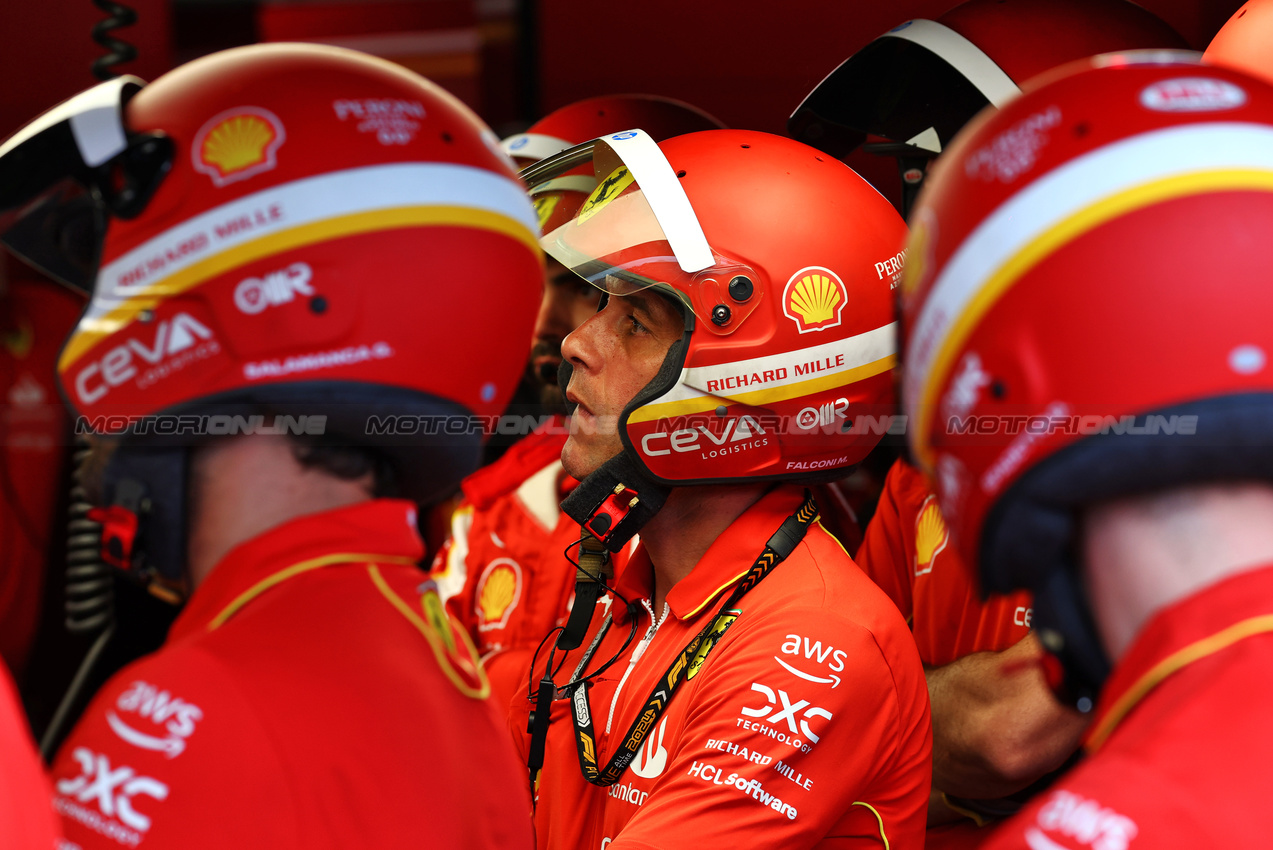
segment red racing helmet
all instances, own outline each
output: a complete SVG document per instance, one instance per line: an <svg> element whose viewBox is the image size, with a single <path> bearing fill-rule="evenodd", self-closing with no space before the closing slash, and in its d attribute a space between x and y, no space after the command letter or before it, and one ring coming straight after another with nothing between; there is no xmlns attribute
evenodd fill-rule
<svg viewBox="0 0 1273 850"><path fill-rule="evenodd" d="M1273 480L1273 276L1264 244L1273 227L1273 88L1238 72L1197 64L1195 54L1130 53L1084 60L1045 76L1001 110L980 116L940 159L915 211L903 286L903 399L913 456L933 479L956 546L967 563L977 565L984 593L1033 589L1036 629L1069 675L1070 694L1088 708L1109 667L1088 615L1074 559L1081 510L1094 502L1195 483L1247 479Z"/></svg>
<svg viewBox="0 0 1273 850"><path fill-rule="evenodd" d="M641 130L613 134L562 154L522 172L531 188L587 162L599 183L571 219L544 235L544 249L562 264L607 292L653 287L682 308L685 335L669 352L660 374L624 409L618 425L628 464L664 486L841 476L869 452L891 423L895 330L891 291L901 274L905 225L885 199L844 164L802 144L765 133L723 130L685 135L658 144Z"/></svg>
<svg viewBox="0 0 1273 850"><path fill-rule="evenodd" d="M906 211L923 180L924 163L941 152L965 123L986 106L1000 107L1019 93L1023 81L1059 65L1101 53L1142 48L1186 49L1188 45L1167 23L1129 0L968 0L935 20L915 19L903 23L873 41L843 62L809 93L787 121L791 136L842 158L873 135L888 141L875 149L898 156L902 169Z"/></svg>
<svg viewBox="0 0 1273 850"><path fill-rule="evenodd" d="M276 44L232 49L191 62L146 85L132 77L101 84L45 114L0 147L0 221L15 252L92 290L92 300L61 354L58 372L67 400L96 433L119 438L118 475L137 479L161 516L153 534L184 527L181 479L185 447L205 437L238 432L263 410L283 416L283 428L379 449L393 463L401 494L426 503L446 493L478 463L483 429L473 416L498 416L519 378L543 272L534 211L497 139L468 108L434 84L390 62L337 48ZM168 541L166 571L185 558L180 541Z"/></svg>
<svg viewBox="0 0 1273 850"><path fill-rule="evenodd" d="M594 97L580 100L555 110L531 126L526 132L507 137L500 146L522 168L575 145L612 133L635 127L640 128L657 142L684 134L722 128L726 126L709 114L683 101L655 95L630 94ZM550 183L538 186L532 196L542 228L546 231L565 223L597 184L590 168L584 165Z"/></svg>
<svg viewBox="0 0 1273 850"><path fill-rule="evenodd" d="M1273 3L1268 0L1248 0L1217 33L1202 56L1205 63L1237 69L1257 77L1273 84L1273 57L1270 50L1270 38L1273 34Z"/></svg>

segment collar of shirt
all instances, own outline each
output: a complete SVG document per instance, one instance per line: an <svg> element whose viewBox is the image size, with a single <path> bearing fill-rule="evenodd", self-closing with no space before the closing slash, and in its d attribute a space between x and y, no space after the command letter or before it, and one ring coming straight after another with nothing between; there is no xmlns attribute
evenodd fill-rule
<svg viewBox="0 0 1273 850"><path fill-rule="evenodd" d="M306 515L275 527L233 548L222 558L192 596L170 630L168 642L174 642L192 634L218 627L232 613L277 583L309 569L352 562L417 563L424 556L424 547L416 528L416 505L408 500L376 499L329 511Z"/></svg>
<svg viewBox="0 0 1273 850"><path fill-rule="evenodd" d="M694 617L723 593L732 589L761 555L768 541L785 519L796 511L803 502L803 490L795 485L780 486L762 497L719 535L689 574L665 595L672 615L683 621ZM643 541L633 553L626 566L616 579L616 590L629 600L651 597L653 589L653 568ZM618 624L626 621L627 611L620 606L613 606L613 618ZM662 612L655 612L656 621Z"/></svg>
<svg viewBox="0 0 1273 850"><path fill-rule="evenodd" d="M1118 725L1146 695L1167 678L1193 663L1208 657L1248 637L1273 632L1273 564L1227 578L1159 612L1152 617L1117 664L1102 692L1097 710L1083 744L1090 753L1099 749Z"/></svg>

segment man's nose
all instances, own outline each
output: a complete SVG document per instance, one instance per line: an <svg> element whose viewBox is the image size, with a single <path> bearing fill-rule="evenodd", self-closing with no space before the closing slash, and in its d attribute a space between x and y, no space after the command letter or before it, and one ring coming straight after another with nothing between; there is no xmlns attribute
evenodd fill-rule
<svg viewBox="0 0 1273 850"><path fill-rule="evenodd" d="M600 353L596 343L596 332L600 325L600 318L602 314L598 313L584 322L565 336L561 348L563 358L571 362L575 367L590 370L596 369L600 364Z"/></svg>

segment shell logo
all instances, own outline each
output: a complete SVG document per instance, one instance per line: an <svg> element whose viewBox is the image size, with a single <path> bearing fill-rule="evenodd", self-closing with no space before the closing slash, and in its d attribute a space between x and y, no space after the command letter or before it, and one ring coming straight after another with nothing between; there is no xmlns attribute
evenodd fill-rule
<svg viewBox="0 0 1273 850"><path fill-rule="evenodd" d="M493 561L484 569L476 589L476 611L479 631L487 631L506 627L510 616L519 601L522 585L522 570L516 562L508 558L501 558Z"/></svg>
<svg viewBox="0 0 1273 850"><path fill-rule="evenodd" d="M195 170L210 176L216 186L221 187L272 169L277 165L276 152L285 140L285 132L282 123L271 111L255 107L240 107L219 114L206 122L195 138L192 153Z"/></svg>
<svg viewBox="0 0 1273 850"><path fill-rule="evenodd" d="M948 528L934 495L930 494L923 502L916 520L916 541L915 574L919 576L931 572L936 556L945 549L949 538Z"/></svg>
<svg viewBox="0 0 1273 850"><path fill-rule="evenodd" d="M784 314L795 322L800 334L833 328L840 325L842 315L847 299L847 290L842 280L834 272L822 267L807 267L796 272L787 282L782 299Z"/></svg>

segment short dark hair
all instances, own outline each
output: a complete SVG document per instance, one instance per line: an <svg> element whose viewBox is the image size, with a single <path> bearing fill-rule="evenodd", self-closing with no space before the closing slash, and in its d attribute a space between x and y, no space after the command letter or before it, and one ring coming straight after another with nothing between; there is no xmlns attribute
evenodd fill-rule
<svg viewBox="0 0 1273 850"><path fill-rule="evenodd" d="M344 444L327 437L315 437L304 435L290 435L293 456L305 469L316 469L343 480L356 480L371 473L372 479L372 496L377 498L398 496L399 490L397 476L390 460L380 452L365 446Z"/></svg>

